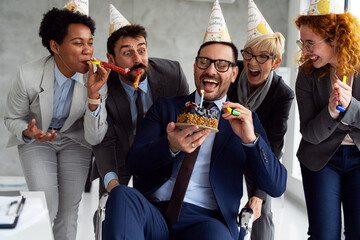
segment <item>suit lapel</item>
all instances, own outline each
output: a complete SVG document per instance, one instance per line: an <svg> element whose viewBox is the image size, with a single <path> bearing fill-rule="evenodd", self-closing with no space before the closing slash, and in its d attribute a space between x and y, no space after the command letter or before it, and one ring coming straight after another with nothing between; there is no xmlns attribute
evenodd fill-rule
<svg viewBox="0 0 360 240"><path fill-rule="evenodd" d="M221 111L220 116L219 125L218 127L219 131L216 135L213 146L212 152L211 167L212 167L214 163L221 153L223 148L228 144L228 140L231 135L232 135L233 131L229 122L221 117L221 116L223 113L223 111Z"/></svg>
<svg viewBox="0 0 360 240"><path fill-rule="evenodd" d="M149 85L151 90L153 102L155 102L159 96L163 96L164 95L163 91L163 83L158 79L160 78L156 77L157 73L154 70L151 64L152 64L152 61L149 60L149 66L147 76Z"/></svg>
<svg viewBox="0 0 360 240"><path fill-rule="evenodd" d="M359 80L360 82L360 78L359 74L356 78L354 75L353 81L352 92L353 97L357 99L360 99L360 87Z"/></svg>
<svg viewBox="0 0 360 240"><path fill-rule="evenodd" d="M44 72L44 73L41 85L41 89L42 89L39 95L39 99L41 118L41 125L37 126L46 132L50 125L51 119L52 119L53 109L53 101L54 77L54 72L55 62L53 57L52 57L45 63Z"/></svg>
<svg viewBox="0 0 360 240"><path fill-rule="evenodd" d="M73 92L72 101L68 118L66 120L61 130L61 132L66 130L78 119L82 116L83 116L85 108L87 95L86 83L85 79L87 75L81 74L79 72L79 78L78 82L75 82Z"/></svg>
<svg viewBox="0 0 360 240"><path fill-rule="evenodd" d="M120 82L121 81L116 72L112 71L110 77L111 75L111 77L108 90L112 96L117 112L116 119L114 119L116 125L116 121L120 121L122 126L124 126L123 130L125 130L128 137L129 146L132 146L131 145L133 141L133 130L130 106L126 93Z"/></svg>

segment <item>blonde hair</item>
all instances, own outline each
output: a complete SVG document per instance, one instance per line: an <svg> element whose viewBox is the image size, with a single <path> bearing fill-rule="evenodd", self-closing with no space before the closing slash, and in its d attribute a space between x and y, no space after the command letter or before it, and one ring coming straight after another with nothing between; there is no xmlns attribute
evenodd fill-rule
<svg viewBox="0 0 360 240"><path fill-rule="evenodd" d="M252 49L254 48L267 51L273 56L274 56L274 60L276 60L281 59L283 52L284 54L285 43L285 39L281 33L279 32L278 32L270 34L262 35L258 37L248 40L245 45L244 48L245 49L251 48Z"/></svg>

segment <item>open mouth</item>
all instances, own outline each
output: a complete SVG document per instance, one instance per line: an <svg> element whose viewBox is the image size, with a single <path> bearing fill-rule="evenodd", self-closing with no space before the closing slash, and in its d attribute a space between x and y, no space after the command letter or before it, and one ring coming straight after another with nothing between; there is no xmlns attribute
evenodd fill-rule
<svg viewBox="0 0 360 240"><path fill-rule="evenodd" d="M258 70L249 69L249 74L254 77L258 76L259 74L260 76L260 71Z"/></svg>
<svg viewBox="0 0 360 240"><path fill-rule="evenodd" d="M316 62L319 58L319 56L313 56L309 57L313 62Z"/></svg>
<svg viewBox="0 0 360 240"><path fill-rule="evenodd" d="M219 84L219 82L213 79L204 79L202 82L204 86L204 90L208 92L211 91L213 91Z"/></svg>

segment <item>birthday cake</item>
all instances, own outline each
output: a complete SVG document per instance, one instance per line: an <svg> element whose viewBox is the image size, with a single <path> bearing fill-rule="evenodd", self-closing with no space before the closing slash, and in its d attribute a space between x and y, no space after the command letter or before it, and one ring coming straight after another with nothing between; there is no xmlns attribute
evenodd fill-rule
<svg viewBox="0 0 360 240"><path fill-rule="evenodd" d="M176 124L181 126L181 125L185 124L186 125L196 125L210 128L215 129L217 130L218 126L218 111L214 110L207 109L200 107L196 104L191 102L186 102L185 107L181 109L179 115L178 115Z"/></svg>

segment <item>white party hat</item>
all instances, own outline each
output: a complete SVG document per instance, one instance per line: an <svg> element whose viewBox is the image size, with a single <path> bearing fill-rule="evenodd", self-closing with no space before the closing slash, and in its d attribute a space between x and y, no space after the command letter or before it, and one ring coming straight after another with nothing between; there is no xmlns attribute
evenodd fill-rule
<svg viewBox="0 0 360 240"><path fill-rule="evenodd" d="M253 0L248 0L248 36L247 40L250 40L259 36L273 33L273 31L263 16Z"/></svg>
<svg viewBox="0 0 360 240"><path fill-rule="evenodd" d="M224 17L218 0L215 0L214 4L213 5L208 24L203 41L203 43L210 41L216 41L223 42L221 41L227 42L231 42L230 36L228 31Z"/></svg>
<svg viewBox="0 0 360 240"><path fill-rule="evenodd" d="M123 27L127 25L131 25L131 23L115 8L111 3L109 9L110 13L109 20L110 25L109 34L110 35L114 32Z"/></svg>
<svg viewBox="0 0 360 240"><path fill-rule="evenodd" d="M89 4L88 0L69 0L65 6L63 7L73 12L77 12L83 15L89 15Z"/></svg>
<svg viewBox="0 0 360 240"><path fill-rule="evenodd" d="M311 0L310 2L310 6L307 15L318 15L335 14L336 12L336 5L335 0Z"/></svg>

